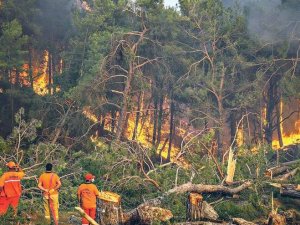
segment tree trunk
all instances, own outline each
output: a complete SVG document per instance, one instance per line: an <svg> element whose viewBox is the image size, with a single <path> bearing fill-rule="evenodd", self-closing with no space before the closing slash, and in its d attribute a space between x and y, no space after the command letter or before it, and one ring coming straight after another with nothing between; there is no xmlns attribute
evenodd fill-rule
<svg viewBox="0 0 300 225"><path fill-rule="evenodd" d="M117 111L113 110L111 112L111 132L114 133L115 131L116 117L116 112Z"/></svg>
<svg viewBox="0 0 300 225"><path fill-rule="evenodd" d="M212 206L205 201L203 201L203 197L201 194L195 193L190 193L188 197L187 206L187 220L190 221L201 220L205 219L212 220L217 220L219 216Z"/></svg>
<svg viewBox="0 0 300 225"><path fill-rule="evenodd" d="M15 86L16 88L20 86L20 73L17 68L15 71Z"/></svg>
<svg viewBox="0 0 300 225"><path fill-rule="evenodd" d="M249 187L253 184L251 183L253 182L247 181L246 182L237 187L233 188L229 188L228 186L218 185L213 185L195 184L189 183L183 184L167 191L165 194L167 195L175 193L179 194L180 193L190 192L205 193L211 193L218 192L226 194L232 194L230 195L236 194Z"/></svg>
<svg viewBox="0 0 300 225"><path fill-rule="evenodd" d="M154 99L154 107L153 122L153 132L152 141L152 145L155 146L157 135L157 122L158 118L157 120L158 112L158 99L156 95L156 94L153 93L154 96L155 94Z"/></svg>
<svg viewBox="0 0 300 225"><path fill-rule="evenodd" d="M28 50L29 54L29 60L28 64L29 68L28 74L31 88L33 89L34 87L34 83L33 72L32 59L32 55L33 53L32 52L33 50L30 46Z"/></svg>
<svg viewBox="0 0 300 225"><path fill-rule="evenodd" d="M236 117L234 112L231 112L230 116L229 116L230 132L231 140L229 141L233 144L231 145L233 149L236 145L236 134L238 127L237 129L237 124Z"/></svg>
<svg viewBox="0 0 300 225"><path fill-rule="evenodd" d="M296 168L291 171L278 177L274 178L275 179L279 181L285 181L294 176L295 176L298 171L299 168Z"/></svg>
<svg viewBox="0 0 300 225"><path fill-rule="evenodd" d="M154 223L152 222L164 222L170 220L173 216L171 211L163 208L152 206L147 205L143 205L138 207L137 208L125 213L123 213L123 224L149 224L149 225Z"/></svg>
<svg viewBox="0 0 300 225"><path fill-rule="evenodd" d="M298 191L291 189L287 189L283 188L280 190L280 194L283 196L285 196L293 198L300 198L300 191Z"/></svg>
<svg viewBox="0 0 300 225"><path fill-rule="evenodd" d="M123 132L124 126L126 121L126 117L128 106L128 101L130 97L131 84L134 74L134 63L131 61L129 64L128 76L127 77L125 87L123 93L123 100L119 117L117 126L116 139L116 140L120 140Z"/></svg>
<svg viewBox="0 0 300 225"><path fill-rule="evenodd" d="M281 119L282 117L280 107L281 101L279 101L279 102L276 106L276 119L277 123L276 125L277 129L277 133L280 147L283 147L282 130L282 128L281 123L282 123ZM279 154L277 154L278 156L277 160L277 164L279 164Z"/></svg>
<svg viewBox="0 0 300 225"><path fill-rule="evenodd" d="M216 132L218 148L217 151L217 155L219 160L222 161L223 157L223 153L224 137L224 125L225 121L224 116L224 110L223 105L222 98L220 95L218 98L218 103L219 121L219 128Z"/></svg>
<svg viewBox="0 0 300 225"><path fill-rule="evenodd" d="M53 81L52 83L53 79L53 67L52 56L52 52L51 54L49 50L48 58L49 56L48 61L48 76L49 74L48 81L48 91L51 96L53 93L52 85Z"/></svg>
<svg viewBox="0 0 300 225"><path fill-rule="evenodd" d="M167 161L170 161L171 159L171 152L173 139L174 133L174 126L175 128L174 119L174 113L175 109L174 100L172 99L173 97L173 93L171 96L170 113L170 128L169 133L170 131L169 138L169 145L168 150Z"/></svg>
<svg viewBox="0 0 300 225"><path fill-rule="evenodd" d="M278 166L271 168L267 169L266 173L265 171L266 176L274 177L275 176L283 173L289 169L289 167L287 166Z"/></svg>
<svg viewBox="0 0 300 225"><path fill-rule="evenodd" d="M266 110L266 117L265 134L265 138L268 144L272 144L273 134L273 123L272 118L275 107L278 102L277 89L279 78L279 76L272 76L270 79L269 83L269 87L267 92L267 96L266 103L267 103Z"/></svg>
<svg viewBox="0 0 300 225"><path fill-rule="evenodd" d="M163 107L164 97L162 93L161 93L159 100L159 106L158 121L157 134L156 149L157 149L160 144L161 140L161 133L163 121ZM162 92L162 88L161 91Z"/></svg>
<svg viewBox="0 0 300 225"><path fill-rule="evenodd" d="M233 149L231 148L230 148L228 160L227 170L227 174L225 182L228 184L232 184L233 182L234 175L235 173L236 165L236 161L237 161L234 157Z"/></svg>
<svg viewBox="0 0 300 225"><path fill-rule="evenodd" d="M286 220L285 216L275 213L277 212L273 212L269 214L269 216L268 220L267 225L286 225Z"/></svg>
<svg viewBox="0 0 300 225"><path fill-rule="evenodd" d="M137 136L137 132L140 118L140 113L141 107L142 101L141 103L142 96L142 92L140 92L138 96L138 105L136 114L135 123L134 129L133 133L132 140L135 140Z"/></svg>
<svg viewBox="0 0 300 225"><path fill-rule="evenodd" d="M106 117L100 114L99 117L98 122L99 120L98 129L98 136L100 137L104 135L105 118Z"/></svg>
<svg viewBox="0 0 300 225"><path fill-rule="evenodd" d="M241 218L232 218L232 219L235 224L242 225L258 225L255 223L253 223L245 220Z"/></svg>

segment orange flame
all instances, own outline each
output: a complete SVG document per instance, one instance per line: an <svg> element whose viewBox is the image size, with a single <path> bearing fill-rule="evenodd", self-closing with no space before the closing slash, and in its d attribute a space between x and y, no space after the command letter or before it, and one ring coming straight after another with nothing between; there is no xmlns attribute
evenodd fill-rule
<svg viewBox="0 0 300 225"><path fill-rule="evenodd" d="M289 134L288 135L284 133L282 134L283 144L285 146L296 144L299 144L300 142L300 119L295 122L294 127L295 131L293 133ZM279 140L273 140L272 143L272 147L275 149L279 149L280 147Z"/></svg>

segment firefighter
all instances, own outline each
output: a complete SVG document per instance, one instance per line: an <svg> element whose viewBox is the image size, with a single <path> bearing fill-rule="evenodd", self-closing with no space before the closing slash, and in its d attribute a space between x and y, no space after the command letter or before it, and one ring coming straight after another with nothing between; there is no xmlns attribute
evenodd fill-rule
<svg viewBox="0 0 300 225"><path fill-rule="evenodd" d="M7 168L8 166L8 171L3 174L0 179L0 215L2 215L6 213L9 206L11 206L14 210L15 216L17 213L18 204L22 193L21 180L24 176L25 174L22 170L18 165L11 161L6 164Z"/></svg>
<svg viewBox="0 0 300 225"><path fill-rule="evenodd" d="M58 190L61 186L61 182L59 177L56 173L52 172L52 167L54 166L50 163L49 163L47 164L46 165L46 171L39 177L38 188L43 191L43 200L44 210L46 221L47 219L50 224L51 220L51 216L54 221L55 224L58 224L59 216L58 210L59 206L59 197Z"/></svg>
<svg viewBox="0 0 300 225"><path fill-rule="evenodd" d="M89 173L85 175L85 183L81 184L78 189L77 193L78 199L80 206L85 212L88 215L93 219L95 220L96 216L96 200L100 195L100 194L97 188L93 183L95 178L96 177ZM89 224L88 220L83 217L82 220L82 225L87 225Z"/></svg>

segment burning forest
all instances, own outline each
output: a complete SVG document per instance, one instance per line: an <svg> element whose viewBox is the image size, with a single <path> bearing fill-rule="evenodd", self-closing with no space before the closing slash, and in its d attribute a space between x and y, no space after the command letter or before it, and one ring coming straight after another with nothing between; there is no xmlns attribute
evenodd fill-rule
<svg viewBox="0 0 300 225"><path fill-rule="evenodd" d="M170 7L168 1L36 0L0 0L0 224L47 224L52 220L52 224L176 224L180 225L197 224L266 224L271 225L300 224L300 57L300 31L299 22L300 2L291 0L257 0L226 1L219 0L179 1L176 7ZM94 215L86 208L84 195L79 194L81 185L93 185L96 189ZM7 173L17 173L18 204L9 206L9 181ZM46 172L57 173L56 186L45 188L41 178L46 165ZM60 208L56 210L52 194L58 197ZM47 197L46 206L41 204L42 192ZM49 207L48 213L43 211L43 207Z"/></svg>

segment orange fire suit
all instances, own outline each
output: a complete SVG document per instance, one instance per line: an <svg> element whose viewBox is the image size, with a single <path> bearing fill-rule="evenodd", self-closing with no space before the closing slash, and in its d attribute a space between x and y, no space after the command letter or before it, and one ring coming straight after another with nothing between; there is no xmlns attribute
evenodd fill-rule
<svg viewBox="0 0 300 225"><path fill-rule="evenodd" d="M85 211L85 213L91 217L93 219L95 219L96 215L96 199L98 195L98 198L100 194L96 186L97 185L95 185L91 183L84 183L79 186L77 193L81 208ZM84 218L82 218L82 225L87 225L90 223Z"/></svg>
<svg viewBox="0 0 300 225"><path fill-rule="evenodd" d="M44 208L45 218L49 220L51 219L51 212L53 211L55 217L58 222L59 217L58 208L59 210L58 192L57 190L53 190L53 191L49 193L45 192L43 194L43 202ZM59 176L55 173L51 172L44 172L39 178L39 184L45 189L46 189L50 190L55 188L60 181L60 180Z"/></svg>
<svg viewBox="0 0 300 225"><path fill-rule="evenodd" d="M0 190L1 188L0 195L0 215L2 215L6 213L9 206L12 206L16 214L20 197L22 192L21 181L25 174L23 171L17 171L19 172L13 171L8 171L3 174L0 179Z"/></svg>

